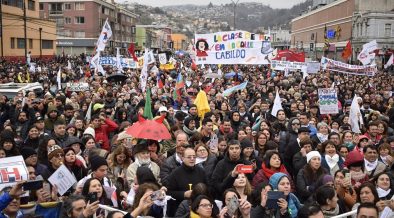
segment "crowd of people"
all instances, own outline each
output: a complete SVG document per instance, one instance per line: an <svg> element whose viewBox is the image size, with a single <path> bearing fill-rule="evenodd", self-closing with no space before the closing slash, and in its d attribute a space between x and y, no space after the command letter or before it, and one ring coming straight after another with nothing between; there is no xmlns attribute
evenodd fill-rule
<svg viewBox="0 0 394 218"><path fill-rule="evenodd" d="M394 76L387 72L378 72L372 77L351 75L326 71L303 78L302 72L293 72L286 78L283 72L270 70L269 66L223 65L218 79L206 75L218 72L218 66L193 66L187 53L173 57L177 62L174 70L158 70L159 64L148 65L147 91L141 89L140 69L123 69L127 79L116 81L107 79L118 72L114 67L104 67L105 75L90 70L83 55L75 57L60 57L44 62L33 60L36 64L33 70L18 62L2 61L0 65L0 83L15 82L39 82L43 85L44 93L19 92L13 99L0 93L0 159L22 155L28 171L28 181L42 179L43 187L26 193L22 188L26 180L2 189L0 195L0 218L43 217L81 218L100 217L118 218L125 217L255 218L266 217L331 217L356 210L352 217L394 217L394 193ZM171 139L157 140L137 138L126 132L144 113L147 97L151 99L150 108L155 119L164 118L163 123L171 135ZM336 88L338 97L339 114L319 114L318 88ZM47 179L64 164L77 182L63 195ZM72 92L66 87L59 89L56 78L61 67L61 82L84 82L89 84L90 90ZM356 122L360 124L361 132L353 132L349 112L355 94L361 111ZM206 94L210 109L202 117L194 101L199 91ZM276 91L280 94L282 107L276 114L271 114ZM247 81L246 88L223 96L224 90ZM179 89L178 73L183 75L184 85ZM105 205L117 210L112 211L100 205ZM73 66L67 69L68 62Z"/></svg>

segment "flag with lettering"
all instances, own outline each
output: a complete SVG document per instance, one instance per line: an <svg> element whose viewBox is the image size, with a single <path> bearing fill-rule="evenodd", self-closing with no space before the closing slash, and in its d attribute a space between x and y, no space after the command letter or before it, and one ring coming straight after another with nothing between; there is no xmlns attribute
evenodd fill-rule
<svg viewBox="0 0 394 218"><path fill-rule="evenodd" d="M107 45L109 40L112 36L112 30L107 18L104 24L100 35L97 42L97 51L104 51L106 46Z"/></svg>

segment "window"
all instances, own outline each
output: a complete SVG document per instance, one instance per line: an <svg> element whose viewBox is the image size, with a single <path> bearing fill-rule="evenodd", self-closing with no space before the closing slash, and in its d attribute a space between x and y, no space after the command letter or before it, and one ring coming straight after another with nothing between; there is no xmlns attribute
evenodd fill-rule
<svg viewBox="0 0 394 218"><path fill-rule="evenodd" d="M66 3L64 8L66 9L64 10L71 10L71 4L70 3Z"/></svg>
<svg viewBox="0 0 394 218"><path fill-rule="evenodd" d="M3 4L10 6L17 7L22 9L23 7L23 0L3 0Z"/></svg>
<svg viewBox="0 0 394 218"><path fill-rule="evenodd" d="M44 10L44 4L43 3L39 3L39 10Z"/></svg>
<svg viewBox="0 0 394 218"><path fill-rule="evenodd" d="M29 49L33 49L33 39L29 39Z"/></svg>
<svg viewBox="0 0 394 218"><path fill-rule="evenodd" d="M386 37L390 37L391 35L391 24L385 24L385 35Z"/></svg>
<svg viewBox="0 0 394 218"><path fill-rule="evenodd" d="M83 31L75 31L74 36L74 37L79 38L85 38L85 32Z"/></svg>
<svg viewBox="0 0 394 218"><path fill-rule="evenodd" d="M62 11L62 4L60 3L53 3L49 5L49 10L52 11Z"/></svg>
<svg viewBox="0 0 394 218"><path fill-rule="evenodd" d="M83 2L79 2L75 3L75 10L85 10L85 6Z"/></svg>
<svg viewBox="0 0 394 218"><path fill-rule="evenodd" d="M65 17L64 19L64 23L67 24L71 24L71 18L69 17Z"/></svg>
<svg viewBox="0 0 394 218"><path fill-rule="evenodd" d="M33 10L34 12L35 8L35 1L31 0L28 0L28 10Z"/></svg>
<svg viewBox="0 0 394 218"><path fill-rule="evenodd" d="M84 17L75 17L75 24L84 24L85 22Z"/></svg>
<svg viewBox="0 0 394 218"><path fill-rule="evenodd" d="M20 49L24 49L25 47L25 39L23 38L17 38L17 48Z"/></svg>
<svg viewBox="0 0 394 218"><path fill-rule="evenodd" d="M15 39L13 36L10 41L11 43L11 49L15 49Z"/></svg>
<svg viewBox="0 0 394 218"><path fill-rule="evenodd" d="M42 40L42 49L53 49L53 40Z"/></svg>

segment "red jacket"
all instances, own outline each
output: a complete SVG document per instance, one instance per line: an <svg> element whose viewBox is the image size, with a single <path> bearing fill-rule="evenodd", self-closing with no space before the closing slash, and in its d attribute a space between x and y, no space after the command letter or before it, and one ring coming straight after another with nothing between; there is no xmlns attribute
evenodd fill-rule
<svg viewBox="0 0 394 218"><path fill-rule="evenodd" d="M101 127L95 129L95 137L96 143L100 143L98 142L102 141L101 146L101 148L109 151L110 149L110 147L109 134L118 128L118 126L115 122L108 118L106 118L104 122L106 123L104 124L102 124Z"/></svg>

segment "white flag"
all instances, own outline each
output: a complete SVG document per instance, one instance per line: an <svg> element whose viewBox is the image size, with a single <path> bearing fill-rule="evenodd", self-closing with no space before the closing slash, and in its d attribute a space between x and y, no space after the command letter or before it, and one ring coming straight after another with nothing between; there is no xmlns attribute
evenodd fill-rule
<svg viewBox="0 0 394 218"><path fill-rule="evenodd" d="M160 64L164 64L163 65L167 63L167 60L166 53L161 53L158 55Z"/></svg>
<svg viewBox="0 0 394 218"><path fill-rule="evenodd" d="M289 73L289 69L286 67L284 70L284 77L288 77Z"/></svg>
<svg viewBox="0 0 394 218"><path fill-rule="evenodd" d="M303 66L301 70L303 74L303 79L305 82L306 77L310 76L309 75L307 72L307 67L305 66L304 68Z"/></svg>
<svg viewBox="0 0 394 218"><path fill-rule="evenodd" d="M59 67L59 70L57 74L57 78L58 90L61 90L61 67Z"/></svg>
<svg viewBox="0 0 394 218"><path fill-rule="evenodd" d="M115 48L117 49L116 60L116 65L118 72L123 72L123 69L121 64L120 49L121 48Z"/></svg>
<svg viewBox="0 0 394 218"><path fill-rule="evenodd" d="M104 24L100 35L97 42L97 47L96 51L104 51L107 44L112 35L112 30L107 18Z"/></svg>
<svg viewBox="0 0 394 218"><path fill-rule="evenodd" d="M392 54L389 59L388 61L384 66L385 70L386 69L392 65L394 64L394 59L393 54Z"/></svg>
<svg viewBox="0 0 394 218"><path fill-rule="evenodd" d="M283 108L281 104L281 101L278 90L276 92L276 96L274 100L274 103L271 113L272 116L276 117L277 113L279 110L283 110Z"/></svg>
<svg viewBox="0 0 394 218"><path fill-rule="evenodd" d="M349 117L349 121L353 132L356 133L361 133L360 128L360 124L362 124L363 123L361 115L360 109L357 98L357 95L355 95L352 102Z"/></svg>
<svg viewBox="0 0 394 218"><path fill-rule="evenodd" d="M91 101L88 108L85 118L86 121L87 119L88 123L91 119L92 109L92 102Z"/></svg>
<svg viewBox="0 0 394 218"><path fill-rule="evenodd" d="M378 49L378 45L376 41L377 40L374 40L370 42L363 45L363 49L362 50L358 56L358 60L364 65L372 64L374 62L375 54L376 53L372 53L374 50Z"/></svg>
<svg viewBox="0 0 394 218"><path fill-rule="evenodd" d="M99 66L100 52L96 52L96 53L91 59L91 63L95 69L96 67L97 69L98 64Z"/></svg>
<svg viewBox="0 0 394 218"><path fill-rule="evenodd" d="M68 60L67 70L68 68L68 70L72 70L72 68L70 60Z"/></svg>
<svg viewBox="0 0 394 218"><path fill-rule="evenodd" d="M83 75L84 73L81 66L80 67L80 74Z"/></svg>
<svg viewBox="0 0 394 218"><path fill-rule="evenodd" d="M148 74L148 67L149 55L150 57L148 49L145 49L144 58L144 62L143 67L141 71L140 79L141 87L142 92L145 92L147 82Z"/></svg>

